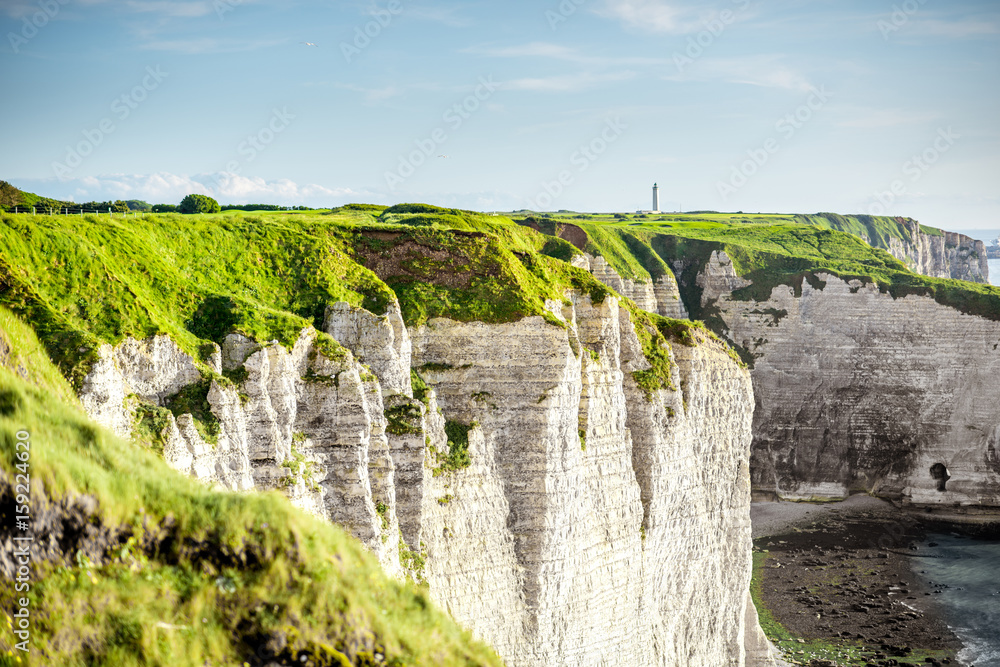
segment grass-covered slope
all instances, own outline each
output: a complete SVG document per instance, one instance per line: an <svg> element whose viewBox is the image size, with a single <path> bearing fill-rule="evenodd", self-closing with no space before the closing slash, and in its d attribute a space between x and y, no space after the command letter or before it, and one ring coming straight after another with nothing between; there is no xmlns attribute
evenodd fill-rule
<svg viewBox="0 0 1000 667"><path fill-rule="evenodd" d="M0 303L30 322L63 373L77 383L86 373L98 343L116 343L128 335L139 338L165 332L187 350L196 354L200 345L237 329L259 340L277 339L290 345L303 326L319 321L327 304L342 300L376 309L391 297L383 282L347 257L343 232L328 225L289 225L276 218L269 219L220 216L213 218L166 216L124 221L93 217L4 215L0 223Z"/></svg>
<svg viewBox="0 0 1000 667"><path fill-rule="evenodd" d="M925 234L932 236L942 236L942 230L924 225L917 225L913 219L881 216L859 215L846 216L830 213L821 213L813 215L794 215L793 222L850 233L866 238L872 246L888 250L892 238L909 243L915 241L911 227L915 227Z"/></svg>
<svg viewBox="0 0 1000 667"><path fill-rule="evenodd" d="M0 542L11 537L17 432L30 433L31 514L36 538L49 549L47 559L37 555L30 575L31 653L16 652L9 622L20 593L6 576L0 585L0 604L6 615L0 635L0 665L51 665L168 666L299 664L328 665L500 665L499 659L430 603L422 591L387 578L372 555L338 528L298 510L279 494L239 494L214 491L172 470L155 455L119 439L88 421L71 399L71 389L45 357L31 329L0 308L0 366L0 492L4 514ZM14 561L7 552L0 560Z"/></svg>

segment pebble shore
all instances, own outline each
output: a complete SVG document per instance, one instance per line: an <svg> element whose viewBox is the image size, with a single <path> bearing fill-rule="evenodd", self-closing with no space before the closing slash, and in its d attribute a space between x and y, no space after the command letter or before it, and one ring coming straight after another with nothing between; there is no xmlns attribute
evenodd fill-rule
<svg viewBox="0 0 1000 667"><path fill-rule="evenodd" d="M814 667L903 667L921 665L959 665L954 656L961 645L941 617L933 599L933 590L926 590L910 568L914 545L923 538L924 528L917 519L886 502L860 494L841 502L821 504L784 502L752 504L751 509L755 550L768 553L762 576L762 590L765 603L775 617L793 636L853 646L863 658L848 662L798 658L785 652L790 664Z"/></svg>

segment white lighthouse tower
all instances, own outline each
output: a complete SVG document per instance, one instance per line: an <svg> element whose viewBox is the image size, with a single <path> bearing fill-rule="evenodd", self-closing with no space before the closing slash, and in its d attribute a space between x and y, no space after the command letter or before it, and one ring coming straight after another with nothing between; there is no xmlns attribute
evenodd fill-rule
<svg viewBox="0 0 1000 667"><path fill-rule="evenodd" d="M654 183L653 190L653 194L652 211L656 213L660 213L659 200L658 184Z"/></svg>

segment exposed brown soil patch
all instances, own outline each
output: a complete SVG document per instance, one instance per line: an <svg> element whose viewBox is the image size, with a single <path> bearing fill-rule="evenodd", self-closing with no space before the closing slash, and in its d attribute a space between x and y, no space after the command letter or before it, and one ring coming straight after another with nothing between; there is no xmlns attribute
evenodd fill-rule
<svg viewBox="0 0 1000 667"><path fill-rule="evenodd" d="M399 240L402 234L386 232L366 232L363 238L372 240L376 243L361 243L357 245L357 259L381 279L388 282L402 278L408 278L450 288L467 289L471 286L472 279L477 276L497 277L501 271L494 261L477 266L468 256L458 251L429 246L412 239ZM462 234L479 238L484 236L478 233Z"/></svg>
<svg viewBox="0 0 1000 667"><path fill-rule="evenodd" d="M548 225L543 225L533 218L529 218L519 223L545 234L552 236L556 236L570 243L580 250L584 251L589 241L587 233L581 228L575 225L566 223L556 223Z"/></svg>

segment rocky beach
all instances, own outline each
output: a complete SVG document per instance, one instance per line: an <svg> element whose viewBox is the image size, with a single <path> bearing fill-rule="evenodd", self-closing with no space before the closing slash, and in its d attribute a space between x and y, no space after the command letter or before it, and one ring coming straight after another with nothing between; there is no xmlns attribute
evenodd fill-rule
<svg viewBox="0 0 1000 667"><path fill-rule="evenodd" d="M856 666L956 665L961 643L943 619L942 610L934 599L935 587L922 583L911 564L929 528L916 517L902 512L889 503L859 494L842 502L819 505L800 503L754 503L752 510L755 563L755 590L763 627L791 663L815 667Z"/></svg>

